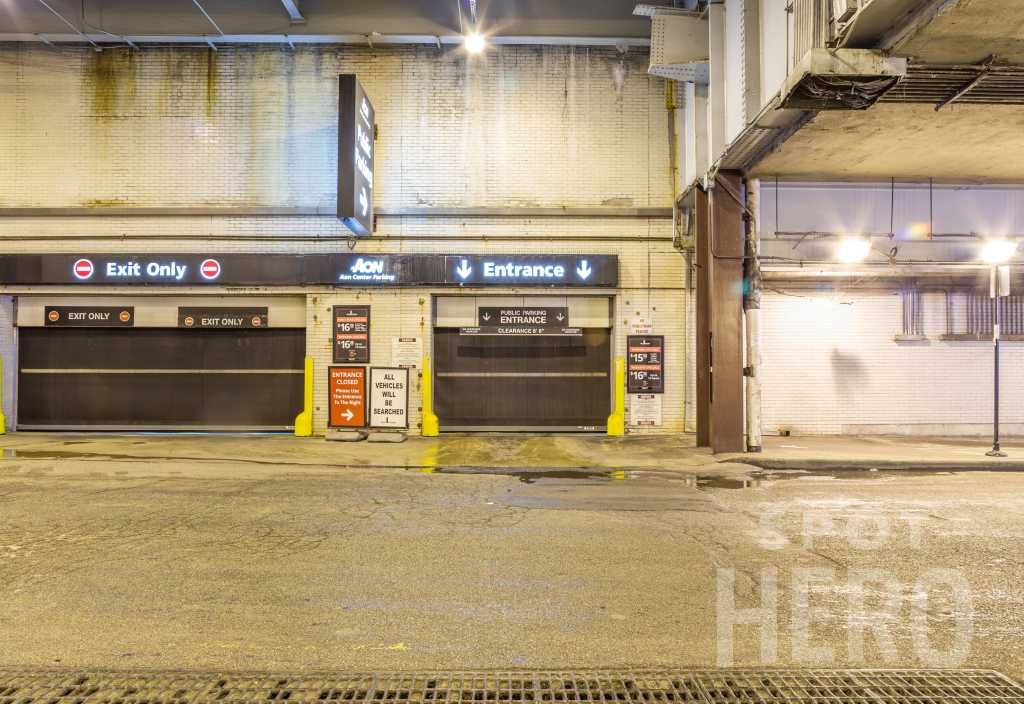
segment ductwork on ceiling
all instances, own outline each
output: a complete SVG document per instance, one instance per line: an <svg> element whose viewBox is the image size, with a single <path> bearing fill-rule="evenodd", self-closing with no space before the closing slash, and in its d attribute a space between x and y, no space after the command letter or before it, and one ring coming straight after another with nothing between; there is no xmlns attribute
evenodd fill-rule
<svg viewBox="0 0 1024 704"><path fill-rule="evenodd" d="M709 83L709 36L707 19L698 12L674 9L669 13L657 13L652 16L651 43L649 73L667 79L705 84Z"/></svg>
<svg viewBox="0 0 1024 704"><path fill-rule="evenodd" d="M781 107L788 109L813 110L862 110L871 107L888 91L896 85L907 73L907 62L905 58L888 57L875 50L814 48L809 50L790 74L783 87Z"/></svg>

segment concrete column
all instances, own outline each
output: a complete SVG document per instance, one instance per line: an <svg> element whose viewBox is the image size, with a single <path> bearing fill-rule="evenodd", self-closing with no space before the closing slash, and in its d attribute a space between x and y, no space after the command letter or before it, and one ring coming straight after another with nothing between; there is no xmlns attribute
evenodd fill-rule
<svg viewBox="0 0 1024 704"><path fill-rule="evenodd" d="M694 82L685 82L680 84L680 90L682 109L676 111L680 116L679 132L678 137L680 141L682 154L681 161L681 186L683 190L697 178L698 170L697 150L700 138L697 133L697 102Z"/></svg>
<svg viewBox="0 0 1024 704"><path fill-rule="evenodd" d="M789 0L759 0L759 54L758 58L760 90L763 103L780 90L789 70L788 38L790 13L786 10Z"/></svg>
<svg viewBox="0 0 1024 704"><path fill-rule="evenodd" d="M746 196L747 208L745 249L747 257L744 263L745 282L743 303L745 323L746 361L745 374L746 448L748 452L760 452L762 443L761 428L761 388L760 384L761 350L760 317L761 277L758 256L760 236L760 183L758 179L747 181Z"/></svg>
<svg viewBox="0 0 1024 704"><path fill-rule="evenodd" d="M743 50L744 72L744 94L746 123L750 123L758 114L765 101L761 77L762 54L761 49L761 29L760 12L761 0L743 0Z"/></svg>
<svg viewBox="0 0 1024 704"><path fill-rule="evenodd" d="M693 128L690 133L693 137L694 159L696 167L694 178L699 178L704 176L710 168L712 161L710 142L710 127L708 122L710 111L709 88L705 85L695 84L694 89L694 107L692 112L694 120Z"/></svg>
<svg viewBox="0 0 1024 704"><path fill-rule="evenodd" d="M715 3L708 6L709 58L710 81L708 99L708 131L710 139L710 160L713 164L723 153L726 145L726 106L727 102L726 85L725 9L724 3Z"/></svg>

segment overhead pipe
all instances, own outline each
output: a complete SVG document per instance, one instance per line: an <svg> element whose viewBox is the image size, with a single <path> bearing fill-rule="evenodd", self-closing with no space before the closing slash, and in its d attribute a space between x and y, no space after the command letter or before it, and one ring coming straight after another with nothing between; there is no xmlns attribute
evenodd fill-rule
<svg viewBox="0 0 1024 704"><path fill-rule="evenodd" d="M746 201L743 219L745 230L745 244L743 309L745 318L745 328L746 364L743 371L745 379L745 394L746 452L760 452L762 448L761 408L762 400L760 379L761 357L761 275L759 256L759 223L754 214L759 213L760 179L750 179L746 185Z"/></svg>

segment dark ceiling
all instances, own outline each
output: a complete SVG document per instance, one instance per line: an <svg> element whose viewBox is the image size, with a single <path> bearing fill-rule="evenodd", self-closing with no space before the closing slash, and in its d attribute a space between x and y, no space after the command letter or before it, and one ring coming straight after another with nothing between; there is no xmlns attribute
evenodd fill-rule
<svg viewBox="0 0 1024 704"><path fill-rule="evenodd" d="M306 23L292 25L282 0L197 0L225 35L277 34L302 35L449 35L460 34L459 0L296 0ZM489 35L649 38L650 26L648 19L631 15L635 0L475 0L480 30ZM86 33L102 31L131 36L219 35L193 0L45 0L51 7ZM67 34L73 31L38 0L0 0L0 36L16 34ZM461 0L463 29L469 22L471 0Z"/></svg>

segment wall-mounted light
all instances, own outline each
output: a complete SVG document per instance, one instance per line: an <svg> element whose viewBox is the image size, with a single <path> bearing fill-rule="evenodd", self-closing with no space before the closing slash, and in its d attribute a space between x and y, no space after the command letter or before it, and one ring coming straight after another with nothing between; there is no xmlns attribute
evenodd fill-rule
<svg viewBox="0 0 1024 704"><path fill-rule="evenodd" d="M859 236L847 236L840 239L836 252L836 258L843 263L856 263L864 261L868 256L871 250L871 243L868 238Z"/></svg>
<svg viewBox="0 0 1024 704"><path fill-rule="evenodd" d="M477 32L473 32L466 35L464 39L464 46L468 53L473 54L478 54L482 52L486 46L486 41L483 35Z"/></svg>
<svg viewBox="0 0 1024 704"><path fill-rule="evenodd" d="M993 265L1006 264L1014 255L1018 247L1018 242L1002 238L987 239L982 247L980 254L981 259L986 263Z"/></svg>

